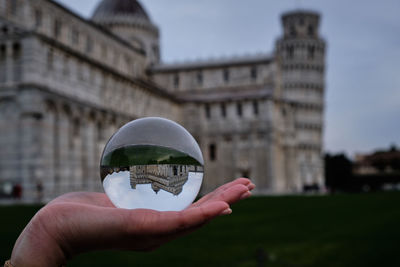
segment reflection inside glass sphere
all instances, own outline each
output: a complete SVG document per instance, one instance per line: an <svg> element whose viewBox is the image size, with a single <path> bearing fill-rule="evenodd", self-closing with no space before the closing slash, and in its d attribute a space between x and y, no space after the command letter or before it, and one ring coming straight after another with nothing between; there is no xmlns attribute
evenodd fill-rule
<svg viewBox="0 0 400 267"><path fill-rule="evenodd" d="M130 122L115 133L108 142L104 150L101 161L100 172L104 190L110 199L117 207L133 209L138 208L143 208L159 210L181 210L189 206L198 194L203 178L203 160L199 146L194 139L183 127L176 123L162 118L145 118Z"/></svg>

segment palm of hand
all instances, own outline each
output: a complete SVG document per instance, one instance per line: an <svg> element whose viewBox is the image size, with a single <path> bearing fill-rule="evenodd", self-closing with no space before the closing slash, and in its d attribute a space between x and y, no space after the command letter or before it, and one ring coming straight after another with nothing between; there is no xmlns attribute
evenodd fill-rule
<svg viewBox="0 0 400 267"><path fill-rule="evenodd" d="M247 179L241 178L222 186L202 198L181 212L164 212L142 209L130 210L115 208L108 198L104 193L94 193L86 192L70 193L56 198L39 211L27 226L18 239L13 249L12 262L17 266L22 259L18 255L37 260L38 266L46 266L47 263L62 265L70 256L90 250L103 249L150 250L155 248L170 240L194 230L217 216L231 213L229 206L239 200L250 196L250 192L255 186ZM45 259L39 257L45 255Z"/></svg>

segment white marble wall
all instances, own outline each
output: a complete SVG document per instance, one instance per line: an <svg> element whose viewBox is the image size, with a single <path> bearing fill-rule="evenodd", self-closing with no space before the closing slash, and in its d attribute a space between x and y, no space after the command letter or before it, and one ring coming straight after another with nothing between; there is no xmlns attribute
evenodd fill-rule
<svg viewBox="0 0 400 267"><path fill-rule="evenodd" d="M212 62L200 64L200 63L194 66L190 66L190 63L186 64L191 67L182 67L172 65L163 66L158 69L157 66L152 72L152 78L159 84L165 86L170 92L181 92L193 90L222 90L223 88L236 87L242 86L240 87L269 84L273 82L275 68L266 58L265 62L258 62L243 64L235 64L235 62L224 64L221 63L220 66L215 66ZM199 76L202 76L201 81L199 80Z"/></svg>

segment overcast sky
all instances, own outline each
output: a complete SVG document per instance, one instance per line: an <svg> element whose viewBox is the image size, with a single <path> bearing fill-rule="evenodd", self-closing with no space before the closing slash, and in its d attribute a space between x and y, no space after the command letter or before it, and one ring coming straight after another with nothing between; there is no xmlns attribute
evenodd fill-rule
<svg viewBox="0 0 400 267"><path fill-rule="evenodd" d="M253 0L140 0L150 17L161 29L162 60L168 62L259 53L269 53L273 51L276 38L281 34L280 16L283 12L299 8L310 9L320 12L322 16L321 34L328 41L326 82L325 143L325 150L331 152L346 152L350 157L356 152L369 152L379 148L386 148L393 144L400 145L400 1L396 0L377 1L373 0L338 0L334 1L320 0L283 0L279 1ZM99 0L58 0L85 17L90 17Z"/></svg>

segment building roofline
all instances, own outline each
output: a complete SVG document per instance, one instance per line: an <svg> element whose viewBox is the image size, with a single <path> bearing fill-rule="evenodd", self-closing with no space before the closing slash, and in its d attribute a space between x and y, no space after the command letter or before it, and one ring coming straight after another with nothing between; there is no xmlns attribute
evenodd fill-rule
<svg viewBox="0 0 400 267"><path fill-rule="evenodd" d="M295 9L290 11L284 12L281 16L281 18L285 18L289 16L296 15L310 15L320 17L320 12L316 11L317 10L307 9Z"/></svg>
<svg viewBox="0 0 400 267"><path fill-rule="evenodd" d="M167 98L172 101L179 104L180 103L182 102L178 97L171 93L166 89L162 89L159 85L149 80L145 80L140 78L134 80L136 84L140 85L144 87L154 93Z"/></svg>
<svg viewBox="0 0 400 267"><path fill-rule="evenodd" d="M273 97L273 84L266 84L268 85L252 86L253 87L245 86L239 86L231 88L227 88L220 90L215 90L215 88L204 90L191 90L186 92L182 92L178 97L181 101L186 102L206 103L210 103L243 100L241 101L259 99L263 98L265 99L269 99Z"/></svg>
<svg viewBox="0 0 400 267"><path fill-rule="evenodd" d="M163 63L156 65L152 66L149 70L150 73L159 72L172 72L182 70L194 70L199 69L218 68L225 67L238 66L252 64L257 64L268 63L272 62L274 58L273 55L264 53L260 54L224 58L208 59L204 60L190 61L174 63Z"/></svg>
<svg viewBox="0 0 400 267"><path fill-rule="evenodd" d="M116 76L121 79L128 81L141 86L147 89L151 92L155 94L160 96L165 97L174 102L178 103L179 101L176 96L170 93L165 89L163 89L151 82L143 79L139 78L130 77L126 75L120 73L114 69L100 62L90 58L76 51L61 43L54 39L48 37L42 34L35 32L30 32L25 36L37 36L41 40L59 49L63 50L85 62L89 63L96 66L107 73L112 74Z"/></svg>
<svg viewBox="0 0 400 267"><path fill-rule="evenodd" d="M319 16L321 14L318 11L313 9L312 9L299 8L295 9L282 13L282 17L288 16L291 15L300 14L315 15Z"/></svg>
<svg viewBox="0 0 400 267"><path fill-rule="evenodd" d="M99 31L114 39L114 40L140 54L145 55L146 55L146 52L142 49L137 48L133 46L128 42L120 37L114 34L105 28L100 25L99 25L88 19L84 18L72 10L68 8L62 4L54 0L44 0L46 1L51 4L52 4L66 12L76 18Z"/></svg>

